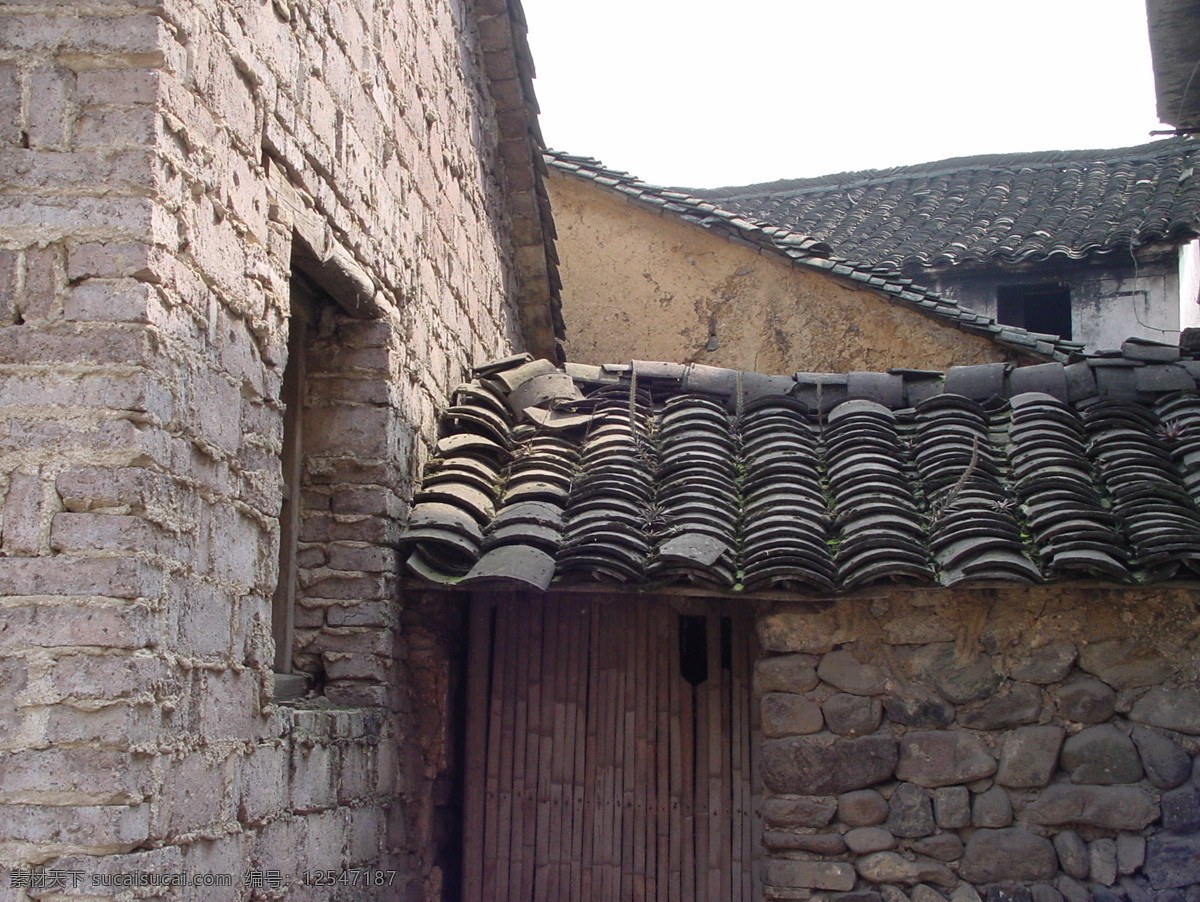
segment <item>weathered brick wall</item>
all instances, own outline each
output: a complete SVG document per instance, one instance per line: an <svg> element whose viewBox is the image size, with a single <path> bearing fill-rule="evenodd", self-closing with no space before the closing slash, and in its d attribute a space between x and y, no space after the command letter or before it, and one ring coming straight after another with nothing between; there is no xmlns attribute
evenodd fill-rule
<svg viewBox="0 0 1200 902"><path fill-rule="evenodd" d="M448 692L439 609L409 636L398 633L392 527L432 433L434 408L471 363L517 347L508 234L493 165L494 128L465 3L134 0L57 0L0 6L0 490L0 804L0 898L29 898L8 879L36 864L93 874L189 871L234 874L233 888L170 889L164 899L420 897L438 892L433 840L451 741L417 716L432 705L409 697L409 671ZM307 461L297 642L298 663L324 672L324 695L295 709L271 704L270 597L276 580L282 414L278 400L286 350L289 279L298 220L308 229L310 257L346 261L366 295L375 319L329 310L317 330L309 406L321 440ZM303 871L352 865L396 868L392 890L300 886ZM244 888L246 868L279 871L284 887Z"/></svg>
<svg viewBox="0 0 1200 902"><path fill-rule="evenodd" d="M815 605L781 604L763 612L757 624L765 652L754 672L762 719L761 773L765 787L763 877L767 898L907 902L1056 902L1192 900L1200 893L1200 666L1194 590L1047 589L1018 590L914 591Z"/></svg>

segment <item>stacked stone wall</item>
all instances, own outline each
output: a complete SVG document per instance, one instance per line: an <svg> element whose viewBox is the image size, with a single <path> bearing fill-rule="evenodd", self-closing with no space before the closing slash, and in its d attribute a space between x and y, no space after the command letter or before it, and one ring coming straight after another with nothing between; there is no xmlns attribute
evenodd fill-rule
<svg viewBox="0 0 1200 902"><path fill-rule="evenodd" d="M235 885L137 891L139 899L373 898L362 885L302 886L304 873L352 867L395 870L380 898L437 898L442 881L435 842L454 740L439 722L450 688L446 610L397 610L392 518L402 513L434 429L434 407L473 362L503 355L518 345L509 233L494 161L495 127L470 11L460 2L92 0L33 0L0 7L0 428L0 898L55 897L21 883L35 867L92 875L179 872L231 874ZM277 578L283 412L278 399L286 358L290 279L297 250L355 288L322 316L311 346L314 364L305 403L317 438L305 467L296 661L322 679L297 707L272 703L270 600ZM90 898L129 892L88 882Z"/></svg>
<svg viewBox="0 0 1200 902"><path fill-rule="evenodd" d="M849 902L1079 902L1116 900L1190 902L1200 898L1200 622L1193 590L1036 589L901 593L820 605L781 604L762 613L757 624L765 653L754 670L762 724L761 776L765 787L762 877L769 899L840 899Z"/></svg>

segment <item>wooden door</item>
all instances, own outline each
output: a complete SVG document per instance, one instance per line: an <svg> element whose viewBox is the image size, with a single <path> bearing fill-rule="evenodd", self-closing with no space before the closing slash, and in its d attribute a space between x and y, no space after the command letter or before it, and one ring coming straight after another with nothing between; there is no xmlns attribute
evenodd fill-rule
<svg viewBox="0 0 1200 902"><path fill-rule="evenodd" d="M708 610L683 614L665 602L578 593L561 593L538 597L491 596L474 599L471 620L464 841L464 899L468 902L629 902L633 900L749 902L755 897L753 867L759 840L754 768L754 712L749 681L753 634L749 613Z"/></svg>

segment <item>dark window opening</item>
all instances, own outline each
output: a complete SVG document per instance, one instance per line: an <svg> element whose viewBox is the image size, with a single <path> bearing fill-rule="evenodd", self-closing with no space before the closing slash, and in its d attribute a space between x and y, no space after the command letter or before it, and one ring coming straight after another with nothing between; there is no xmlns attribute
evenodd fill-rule
<svg viewBox="0 0 1200 902"><path fill-rule="evenodd" d="M691 686L699 686L708 679L708 641L707 618L700 616L685 616L679 616L680 670L680 674Z"/></svg>
<svg viewBox="0 0 1200 902"><path fill-rule="evenodd" d="M720 622L720 654L721 666L723 670L728 671L732 670L733 652L733 631L732 622L729 617L721 617Z"/></svg>
<svg viewBox="0 0 1200 902"><path fill-rule="evenodd" d="M1039 284L999 286L997 290L997 318L1000 323L1021 327L1034 332L1054 334L1065 339L1072 339L1071 295L1069 285L1062 283L1041 283Z"/></svg>

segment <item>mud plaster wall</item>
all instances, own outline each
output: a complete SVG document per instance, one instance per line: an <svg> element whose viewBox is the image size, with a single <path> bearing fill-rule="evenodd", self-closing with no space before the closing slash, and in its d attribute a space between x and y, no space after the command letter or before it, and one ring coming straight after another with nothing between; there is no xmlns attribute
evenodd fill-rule
<svg viewBox="0 0 1200 902"><path fill-rule="evenodd" d="M867 291L856 291L822 274L805 272L670 217L659 216L615 198L595 186L552 171L548 182L558 233L568 360L600 364L640 359L699 363L765 373L879 371L892 367L935 368L1006 360L1004 352L992 343L897 306Z"/></svg>
<svg viewBox="0 0 1200 902"><path fill-rule="evenodd" d="M1034 588L1028 590L916 591L812 605L780 603L760 613L757 626L765 654L756 665L755 687L762 713L761 775L766 789L763 875L767 898L905 902L976 901L1192 900L1200 896L1200 625L1194 588L1147 590Z"/></svg>
<svg viewBox="0 0 1200 902"><path fill-rule="evenodd" d="M394 527L434 429L434 407L472 363L508 353L518 343L504 202L493 174L494 127L468 14L455 0L420 3L136 0L64 0L0 8L0 524L0 899L26 899L33 890L9 886L14 872L40 866L80 873L93 898L130 892L89 882L98 874L232 874L233 885L137 890L138 899L364 898L362 885L303 886L305 872L354 866L395 869L384 898L438 898L443 874L434 850L450 750L445 732L421 716L447 707L444 610L394 602ZM278 399L286 349L294 210L280 203L271 186L280 177L326 233L317 255L338 251L366 274L382 314L366 321L330 309L319 324L307 403L321 441L310 449L298 637L301 664L324 669L321 695L296 708L272 704L270 600L277 578L282 412ZM251 867L261 872L258 887L242 882Z"/></svg>

